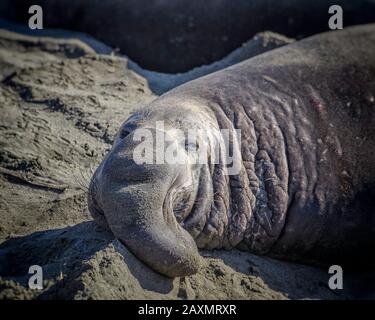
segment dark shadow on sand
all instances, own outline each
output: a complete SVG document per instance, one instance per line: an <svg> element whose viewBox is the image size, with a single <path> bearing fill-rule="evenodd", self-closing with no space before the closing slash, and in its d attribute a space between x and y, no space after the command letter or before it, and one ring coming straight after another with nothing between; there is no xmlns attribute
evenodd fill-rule
<svg viewBox="0 0 375 320"><path fill-rule="evenodd" d="M101 229L92 221L86 221L73 226L58 229L36 232L29 235L8 239L0 245L0 277L6 280L13 280L23 287L27 287L29 278L28 271L31 265L42 265L44 279L59 279L60 274L64 274L64 278L55 282L52 286L38 296L39 299L48 299L52 298L65 299L72 299L78 290L83 290L84 286L80 281L80 276L90 268L90 263L86 263L91 259L95 259L95 254L111 245L122 255L124 262L132 276L137 280L142 288L148 290L166 294L172 290L174 281L155 272L142 263L108 232Z"/></svg>

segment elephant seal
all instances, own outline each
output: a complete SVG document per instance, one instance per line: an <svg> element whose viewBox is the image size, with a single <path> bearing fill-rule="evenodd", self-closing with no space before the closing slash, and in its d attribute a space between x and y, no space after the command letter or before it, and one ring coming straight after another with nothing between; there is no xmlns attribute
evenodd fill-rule
<svg viewBox="0 0 375 320"><path fill-rule="evenodd" d="M27 11L31 5L40 5L43 9L44 28L55 28L85 32L112 47L117 48L142 67L151 70L169 73L184 72L198 66L209 64L222 58L258 33L269 30L294 38L304 37L328 30L328 21L331 16L328 12L330 5L339 5L343 8L345 26L375 22L375 2L371 0L250 0L207 0L203 1L179 0L89 0L0 0L0 17L27 25L30 15ZM34 34L37 30L30 30L30 34Z"/></svg>
<svg viewBox="0 0 375 320"><path fill-rule="evenodd" d="M226 249L237 248L257 254L309 263L333 264L360 263L367 265L374 263L375 224L375 25L366 25L321 34L266 53L225 69L187 83L163 95L129 118L121 127L111 150L97 169L90 184L88 202L90 211L98 223L108 228L139 258L155 270L170 277L190 275L197 271L200 261L197 247L208 249ZM201 146L197 144L192 146L169 133L168 129L191 130L198 132L210 132L214 129L241 130L241 137L233 135L224 149L239 150L240 156L238 171L228 175L228 163L197 163L189 161L174 164L164 163L138 164L133 155L140 143L136 133L143 129L148 130L156 143L158 134L169 135L168 141L175 141L184 159L194 156ZM199 143L209 145L220 140L198 138ZM163 131L155 125L162 121L165 127Z"/></svg>

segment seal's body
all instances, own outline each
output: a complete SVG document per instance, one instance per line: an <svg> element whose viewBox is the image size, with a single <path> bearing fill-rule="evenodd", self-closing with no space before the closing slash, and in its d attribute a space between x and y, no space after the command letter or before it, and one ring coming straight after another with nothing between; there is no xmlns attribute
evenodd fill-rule
<svg viewBox="0 0 375 320"><path fill-rule="evenodd" d="M198 255L194 242L201 248L237 248L281 258L309 262L340 264L349 261L371 263L375 242L375 25L366 25L322 34L310 38L264 54L210 75L194 80L167 93L127 120L121 129L112 149L94 175L89 194L89 209L102 225L105 220L114 234L140 258L156 270L170 276L187 275L195 272L198 267ZM137 128L148 128L156 133L155 122L166 121L166 127L184 130L192 128L208 131L214 129L241 129L241 139L232 139L229 149L241 151L240 168L238 174L228 175L224 164L182 165L139 165L131 158L135 147L134 134Z"/></svg>

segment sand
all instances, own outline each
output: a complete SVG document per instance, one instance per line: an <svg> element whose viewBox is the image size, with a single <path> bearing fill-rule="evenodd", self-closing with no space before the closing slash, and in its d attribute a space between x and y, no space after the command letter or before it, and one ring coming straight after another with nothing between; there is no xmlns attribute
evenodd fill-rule
<svg viewBox="0 0 375 320"><path fill-rule="evenodd" d="M88 212L86 202L86 189L93 171L110 147L118 127L135 109L153 100L161 93L179 84L275 47L289 43L291 39L269 33L259 35L221 61L183 74L173 75L159 74L142 69L127 58L114 55L103 45L101 54L80 36L70 40L72 34L64 38L32 37L0 29L0 272L0 299L337 299L374 297L374 293L366 289L374 275L345 274L344 290L334 291L328 288L329 275L325 269L279 261L238 251L200 251L204 257L204 265L198 274L184 278L169 279L149 269L111 235L95 225ZM44 274L44 287L41 291L28 289L28 268L34 264L42 266Z"/></svg>

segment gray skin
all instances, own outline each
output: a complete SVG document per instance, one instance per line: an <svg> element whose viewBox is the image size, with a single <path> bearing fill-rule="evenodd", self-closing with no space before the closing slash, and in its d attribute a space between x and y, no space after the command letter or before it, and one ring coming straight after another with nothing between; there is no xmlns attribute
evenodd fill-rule
<svg viewBox="0 0 375 320"><path fill-rule="evenodd" d="M165 94L126 120L119 132L113 147L93 176L88 199L90 211L99 224L109 229L140 259L155 270L170 277L191 275L199 269L200 257L197 248L214 249L239 249L283 259L322 264L374 265L375 218L375 25L366 25L321 34L261 55L223 70L187 83ZM226 175L225 164L137 165L133 159L133 151L138 142L133 141L134 129L147 127L155 134L155 121L165 120L165 128L191 129L234 128L241 129L242 141L233 140L230 148L240 148L242 154L241 169L238 175ZM178 142L181 149L185 150L185 144ZM209 145L213 141L200 141ZM184 151L186 157L193 156Z"/></svg>

